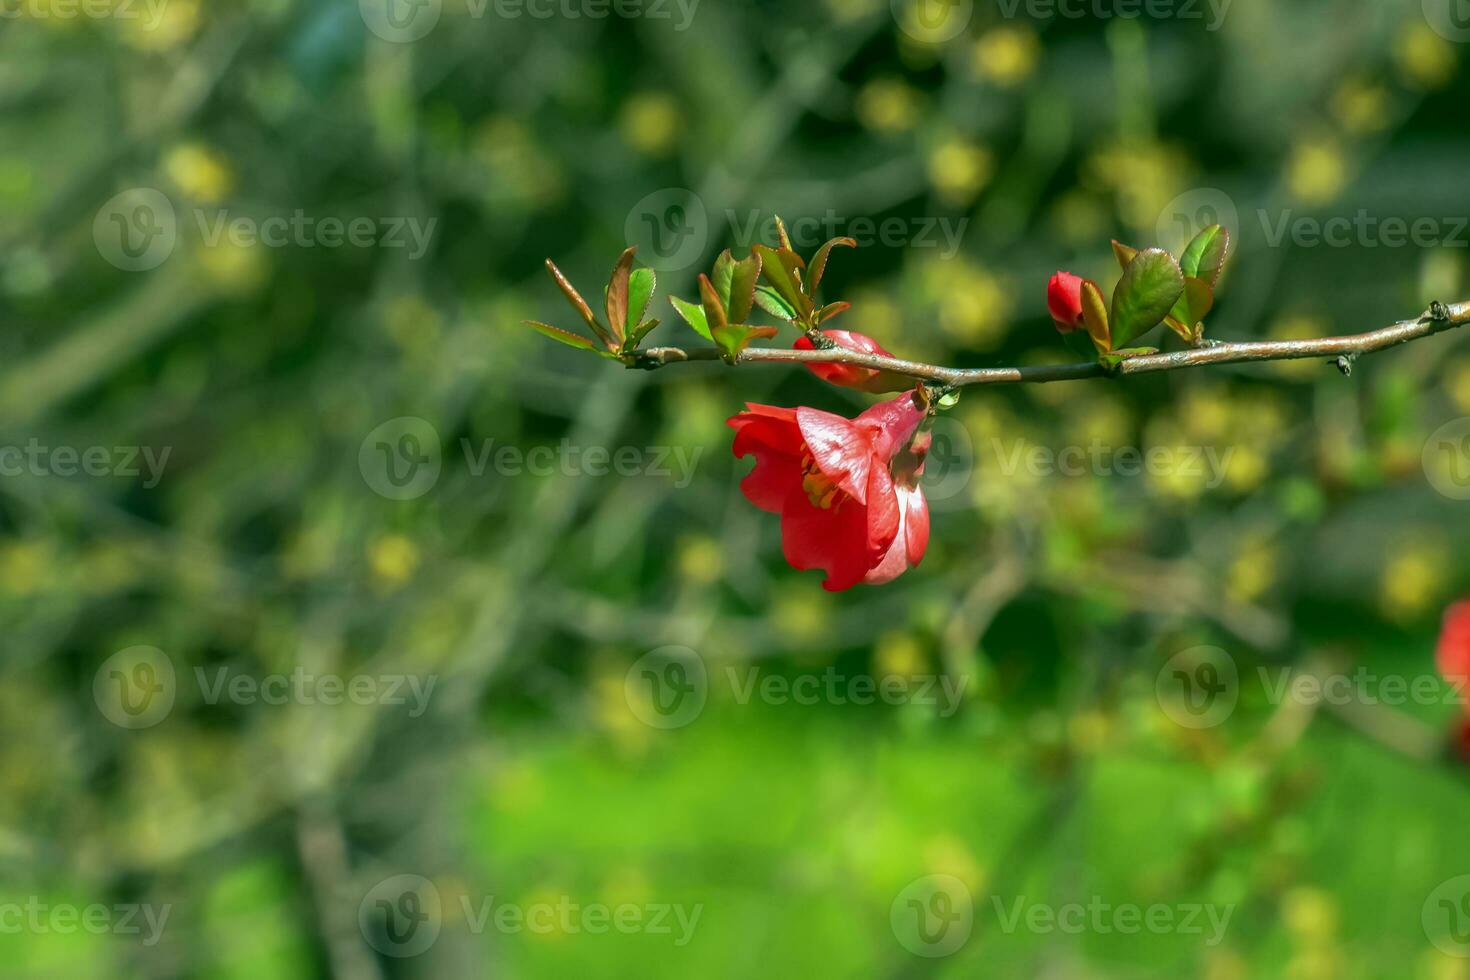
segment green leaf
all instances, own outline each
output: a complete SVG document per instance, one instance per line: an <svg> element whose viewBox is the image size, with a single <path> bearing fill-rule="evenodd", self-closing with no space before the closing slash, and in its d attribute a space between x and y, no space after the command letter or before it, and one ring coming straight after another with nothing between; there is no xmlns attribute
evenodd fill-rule
<svg viewBox="0 0 1470 980"><path fill-rule="evenodd" d="M700 274L699 279L699 285L704 313L712 334L729 322L725 307L708 275Z"/></svg>
<svg viewBox="0 0 1470 980"><path fill-rule="evenodd" d="M1212 288L1217 284L1228 257L1230 239L1229 232L1219 225L1212 225L1199 233L1186 247L1181 256L1179 263L1184 275L1201 279Z"/></svg>
<svg viewBox="0 0 1470 980"><path fill-rule="evenodd" d="M711 280L722 305L728 310L735 267L735 262L730 250L726 249L716 259L711 275Z"/></svg>
<svg viewBox="0 0 1470 980"><path fill-rule="evenodd" d="M524 323L546 336L574 348L585 350L596 350L595 346L591 341L584 337L539 321L525 320Z"/></svg>
<svg viewBox="0 0 1470 980"><path fill-rule="evenodd" d="M842 245L853 248L857 248L857 242L849 237L840 237L829 241L820 248L812 260L806 288L807 296L814 298L821 280L824 274L831 250L838 245Z"/></svg>
<svg viewBox="0 0 1470 980"><path fill-rule="evenodd" d="M1108 311L1099 287L1090 280L1084 280L1081 293L1083 320L1086 331L1098 351L1111 351L1112 343Z"/></svg>
<svg viewBox="0 0 1470 980"><path fill-rule="evenodd" d="M817 322L820 324L852 308L849 302L835 302L825 306L817 312Z"/></svg>
<svg viewBox="0 0 1470 980"><path fill-rule="evenodd" d="M631 269L636 247L629 247L621 255L610 278L606 295L606 309L608 322L615 337L621 343L625 335L625 327L629 318L629 298Z"/></svg>
<svg viewBox="0 0 1470 980"><path fill-rule="evenodd" d="M775 215L775 222L778 232L779 248L786 251L794 251L792 244L785 225L779 215Z"/></svg>
<svg viewBox="0 0 1470 980"><path fill-rule="evenodd" d="M1213 307L1214 293L1209 283L1193 276L1186 275L1184 291L1174 305L1165 321L1170 328L1187 342L1193 343L1196 339L1196 328Z"/></svg>
<svg viewBox="0 0 1470 980"><path fill-rule="evenodd" d="M714 341L702 306L685 301L677 297L669 296L670 301L680 315L692 329L707 340Z"/></svg>
<svg viewBox="0 0 1470 980"><path fill-rule="evenodd" d="M726 308L730 322L742 323L748 320L755 300L756 289L763 265L761 257L756 253L734 264L732 273Z"/></svg>
<svg viewBox="0 0 1470 980"><path fill-rule="evenodd" d="M1118 261L1121 269L1125 271L1131 263L1138 253L1138 250L1114 240L1111 242L1114 254Z"/></svg>
<svg viewBox="0 0 1470 980"><path fill-rule="evenodd" d="M795 321L797 313L771 286L757 286L754 299L755 305L770 315L789 321Z"/></svg>
<svg viewBox="0 0 1470 980"><path fill-rule="evenodd" d="M1175 259L1163 249L1152 248L1138 253L1126 269L1114 292L1110 321L1112 348L1117 350L1157 326L1168 314L1184 291L1184 277Z"/></svg>
<svg viewBox="0 0 1470 980"><path fill-rule="evenodd" d="M656 318L643 321L637 326L629 331L622 352L626 353L637 349L644 337L662 322Z"/></svg>
<svg viewBox="0 0 1470 980"><path fill-rule="evenodd" d="M616 346L607 330L599 322L586 302L578 292L550 258L547 258L546 265L554 280L569 302L596 336L609 348Z"/></svg>
<svg viewBox="0 0 1470 980"><path fill-rule="evenodd" d="M630 277L627 315L624 326L624 333L631 336L636 326L642 323L646 311L656 287L656 272L650 268L640 268L632 272Z"/></svg>
<svg viewBox="0 0 1470 980"><path fill-rule="evenodd" d="M725 324L713 329L714 339L721 348L728 363L734 364L740 353L755 339L762 339L777 336L778 328L765 326L752 326L745 324Z"/></svg>
<svg viewBox="0 0 1470 980"><path fill-rule="evenodd" d="M762 259L762 273L766 280L796 313L795 319L803 319L812 312L812 300L802 291L800 274L801 260L794 252L786 249L776 250L764 245L755 245L754 250Z"/></svg>

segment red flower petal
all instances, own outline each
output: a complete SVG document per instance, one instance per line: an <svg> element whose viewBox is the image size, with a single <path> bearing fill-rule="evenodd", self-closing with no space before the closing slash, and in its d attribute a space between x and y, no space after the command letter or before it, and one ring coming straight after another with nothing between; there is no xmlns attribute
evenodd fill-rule
<svg viewBox="0 0 1470 980"><path fill-rule="evenodd" d="M737 430L731 449L737 458L756 455L756 465L741 483L742 492L757 507L768 512L779 513L792 486L801 484L804 444L797 426L794 410L750 403L749 411L732 417L727 423Z"/></svg>
<svg viewBox="0 0 1470 980"><path fill-rule="evenodd" d="M798 570L823 569L827 575L822 587L828 591L842 591L860 583L872 565L868 543L868 515L866 507L851 497L842 497L828 509L815 507L799 485L788 496L781 519L783 553L788 563Z"/></svg>
<svg viewBox="0 0 1470 980"><path fill-rule="evenodd" d="M867 433L855 426L852 421L834 414L803 406L796 410L797 422L807 450L823 474L860 502L865 501L869 470L873 461L873 449Z"/></svg>

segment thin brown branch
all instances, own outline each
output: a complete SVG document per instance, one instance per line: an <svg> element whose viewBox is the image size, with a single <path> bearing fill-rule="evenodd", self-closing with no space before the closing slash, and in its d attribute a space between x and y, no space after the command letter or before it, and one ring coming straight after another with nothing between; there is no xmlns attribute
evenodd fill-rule
<svg viewBox="0 0 1470 980"><path fill-rule="evenodd" d="M1095 362L1016 367L960 369L839 349L812 350L748 348L739 355L737 364L772 363L839 364L880 370L955 387L989 384L1042 383L1168 371L1214 364L1277 361L1315 358L1338 359L1343 370L1348 371L1354 358L1427 337L1470 323L1470 300L1452 305L1435 304L1421 316L1366 333L1316 339L1220 343L1181 351L1137 356L1123 361L1112 371ZM714 348L655 347L636 354L629 366L652 369L679 362L719 360L720 352Z"/></svg>

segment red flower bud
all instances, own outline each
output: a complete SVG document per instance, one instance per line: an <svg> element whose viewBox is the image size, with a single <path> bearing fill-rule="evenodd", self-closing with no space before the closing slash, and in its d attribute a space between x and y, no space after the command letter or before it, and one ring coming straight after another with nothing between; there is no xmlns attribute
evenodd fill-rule
<svg viewBox="0 0 1470 980"><path fill-rule="evenodd" d="M1082 299L1082 287L1085 280L1080 277L1060 270L1051 279L1048 286L1048 305L1049 311L1059 331L1065 334L1073 331L1083 324Z"/></svg>
<svg viewBox="0 0 1470 980"><path fill-rule="evenodd" d="M884 386L878 370L839 364L816 364L806 364L811 372L821 379L834 385L872 392L896 390L890 386ZM838 347L861 353L889 357L894 356L872 338L864 334L842 330L828 329L821 332L835 343ZM805 350L816 349L813 343L806 335L795 340L794 349ZM912 387L912 383L905 379L900 388Z"/></svg>

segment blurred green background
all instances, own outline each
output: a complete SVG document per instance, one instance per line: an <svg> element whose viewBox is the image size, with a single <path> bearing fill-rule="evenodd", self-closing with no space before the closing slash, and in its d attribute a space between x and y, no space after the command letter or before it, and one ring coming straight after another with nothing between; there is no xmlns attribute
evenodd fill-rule
<svg viewBox="0 0 1470 980"><path fill-rule="evenodd" d="M1350 379L1315 361L969 392L940 426L928 477L935 532L924 564L888 586L833 595L782 562L777 522L742 499L725 421L747 400L855 413L871 400L780 366L685 365L638 373L545 341L519 322L574 323L540 263L551 255L590 298L629 242L661 273L653 343L699 343L667 306L725 246L744 254L772 214L807 223L800 252L878 220L894 231L834 256L824 293L856 304L840 321L905 356L973 366L1068 360L1043 302L1058 267L1113 283L1110 237L1153 246L1215 217L1235 228L1238 251L1209 332L1223 339L1321 336L1372 329L1469 296L1468 24L1456 0L1242 0L1236 4L1092 2L647 0L643 3L288 0L12 0L0 12L0 610L0 977L909 977L1469 977L1470 923L1466 782L1440 747L1458 711L1438 682L1405 705L1372 704L1361 682L1341 704L1273 694L1281 670L1429 679L1440 613L1470 585L1463 472L1470 417L1470 338L1451 333L1361 361ZM1014 466L1019 453L1183 449L1144 473ZM1166 908L1177 925L1127 930L1108 912L1073 929L1015 922L1014 907ZM747 691L822 676L893 682L909 694L871 704ZM1421 240L1395 245L1358 222L1339 244L1313 241L1312 223L1361 216L1431 223ZM702 708L661 716L651 673L697 685ZM1225 698L1203 721L1170 694L1192 677ZM589 463L587 448L631 451L629 473ZM319 679L372 685L328 704ZM921 696L940 677L963 692L954 705Z"/></svg>

